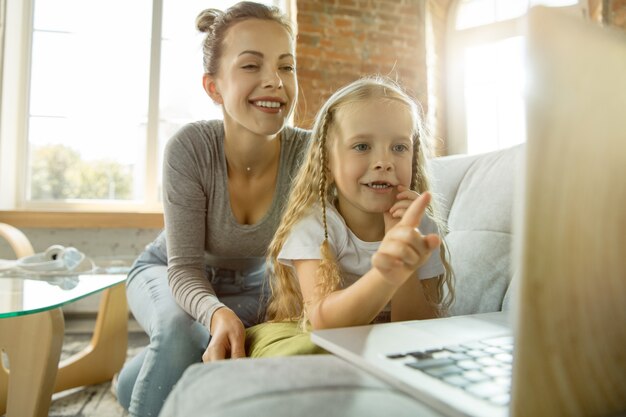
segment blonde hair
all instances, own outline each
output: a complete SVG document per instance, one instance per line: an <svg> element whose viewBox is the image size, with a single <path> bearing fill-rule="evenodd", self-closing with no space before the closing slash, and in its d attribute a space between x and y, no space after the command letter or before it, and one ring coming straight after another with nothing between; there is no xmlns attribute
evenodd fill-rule
<svg viewBox="0 0 626 417"><path fill-rule="evenodd" d="M417 103L396 83L387 77L375 76L360 79L336 91L326 102L317 114L312 131L309 147L299 174L294 178L292 190L280 224L268 249L268 266L270 270L270 286L272 295L267 310L267 319L275 321L301 321L304 326L307 322L306 311L298 281L293 268L277 261L278 256L293 227L296 223L315 209L319 209L324 229L324 240L321 246L321 257L318 272L317 295L321 299L339 288L341 281L341 273L329 244L326 217L326 205L334 200L335 188L328 181L328 135L336 120L337 111L348 105L374 99L391 100L405 104L414 121L412 177L410 188L420 193L429 190L426 168L427 136L422 122L420 109ZM442 241L440 253L445 270L444 276L439 278L437 300L428 300L439 308L440 314L446 313L454 297L452 270L447 260L448 256L446 244ZM442 235L447 231L444 222L437 216L433 202L427 209L428 215L435 221ZM444 286L448 291L444 298Z"/></svg>

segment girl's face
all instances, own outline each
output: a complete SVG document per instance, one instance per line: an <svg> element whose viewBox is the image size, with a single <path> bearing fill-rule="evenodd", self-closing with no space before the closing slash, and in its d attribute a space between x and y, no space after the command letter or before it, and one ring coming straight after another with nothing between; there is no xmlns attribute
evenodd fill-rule
<svg viewBox="0 0 626 417"><path fill-rule="evenodd" d="M338 208L344 218L359 216L363 219L363 214L382 213L390 209L396 201L397 185L410 186L412 176L413 140L414 126L410 111L406 105L398 101L386 99L375 100L347 105L338 109L335 121L329 132L329 166L332 180L337 188Z"/></svg>
<svg viewBox="0 0 626 417"><path fill-rule="evenodd" d="M295 55L293 41L287 31L277 22L255 19L249 19L236 24L227 31L223 44L223 51L218 72L215 76L205 75L204 82L205 88L214 101L222 105L225 124L232 129L243 129L259 135L267 136L276 134L284 127L294 107L297 94L297 83L295 69Z"/></svg>

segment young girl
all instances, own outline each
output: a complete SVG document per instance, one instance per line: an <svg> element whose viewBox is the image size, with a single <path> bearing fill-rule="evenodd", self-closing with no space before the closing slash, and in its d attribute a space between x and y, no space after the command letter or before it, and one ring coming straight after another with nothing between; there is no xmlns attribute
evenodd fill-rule
<svg viewBox="0 0 626 417"><path fill-rule="evenodd" d="M319 111L313 130L310 148L294 184L282 221L269 247L268 259L273 269L271 284L272 296L267 317L273 322L260 325L248 330L247 340L250 356L267 356L315 351L304 331L299 334L295 323L315 329L362 325L374 322L435 318L445 313L453 297L451 272L445 259L445 246L437 234L443 227L438 221L432 206L425 166L426 139L416 104L400 87L389 79L379 77L361 79L337 91ZM448 291L444 299L444 285Z"/></svg>

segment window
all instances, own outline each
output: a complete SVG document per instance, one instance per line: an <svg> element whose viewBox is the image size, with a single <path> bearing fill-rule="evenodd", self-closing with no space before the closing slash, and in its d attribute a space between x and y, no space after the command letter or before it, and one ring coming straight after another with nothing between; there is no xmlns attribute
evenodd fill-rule
<svg viewBox="0 0 626 417"><path fill-rule="evenodd" d="M449 42L448 65L448 150L449 154L462 153L474 154L504 148L525 141L525 111L523 95L524 75L523 49L524 44L522 19L529 7L539 4L557 7L566 7L582 16L582 6L575 0L459 0L452 7L449 21L448 38Z"/></svg>
<svg viewBox="0 0 626 417"><path fill-rule="evenodd" d="M87 211L159 211L161 207L161 177L162 151L168 138L184 124L199 119L222 118L220 109L210 101L201 86L203 35L195 30L195 18L202 9L210 7L226 8L238 1L186 0L6 0L0 137L0 209L53 209ZM263 3L281 5L277 0L267 0Z"/></svg>

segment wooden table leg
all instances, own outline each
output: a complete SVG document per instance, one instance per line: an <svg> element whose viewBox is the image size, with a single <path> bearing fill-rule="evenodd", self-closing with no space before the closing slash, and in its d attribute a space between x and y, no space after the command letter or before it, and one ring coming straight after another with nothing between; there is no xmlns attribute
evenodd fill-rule
<svg viewBox="0 0 626 417"><path fill-rule="evenodd" d="M104 291L100 305L93 336L88 346L80 352L59 363L64 333L64 319L60 308L35 314L0 319L0 347L9 357L9 371L6 370L0 360L0 416L6 411L8 417L43 417L48 415L52 393L75 387L97 384L108 381L121 369L126 358L128 335L127 331L128 313L124 282Z"/></svg>
<svg viewBox="0 0 626 417"><path fill-rule="evenodd" d="M90 343L86 348L60 363L54 393L67 389L80 386L97 384L111 380L114 374L120 370L126 359L128 335L128 312L124 282L119 284L104 291L100 304L93 336Z"/></svg>
<svg viewBox="0 0 626 417"><path fill-rule="evenodd" d="M9 368L8 377L5 369L1 366L0 375L0 415L6 410L7 417L47 417L54 386L63 341L64 327L64 321L61 308L39 313L0 319L0 346L7 355L9 360Z"/></svg>

